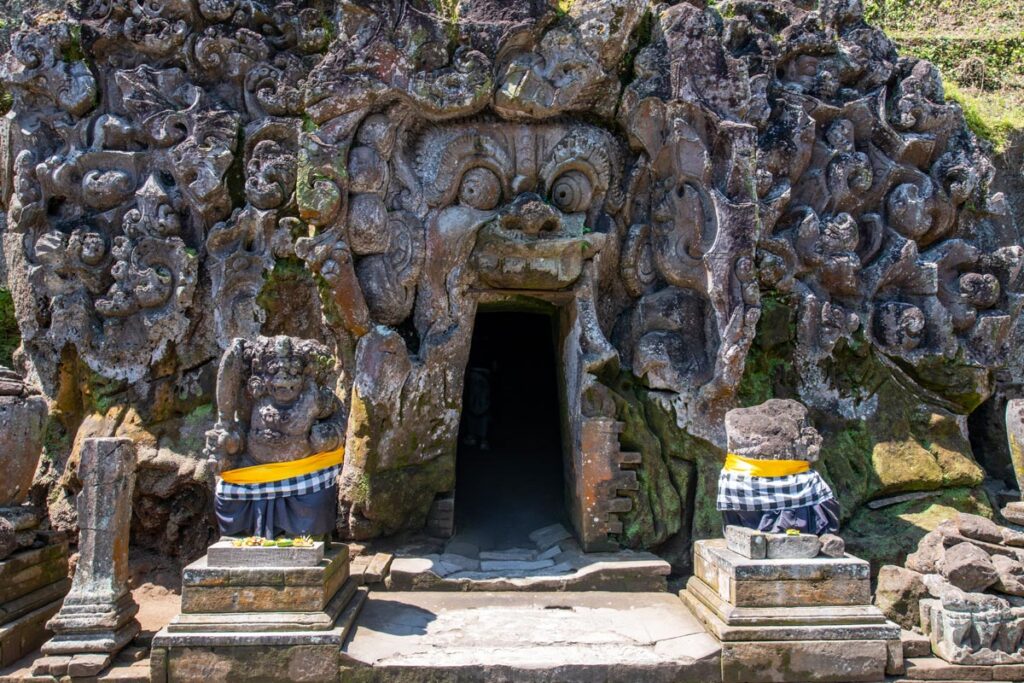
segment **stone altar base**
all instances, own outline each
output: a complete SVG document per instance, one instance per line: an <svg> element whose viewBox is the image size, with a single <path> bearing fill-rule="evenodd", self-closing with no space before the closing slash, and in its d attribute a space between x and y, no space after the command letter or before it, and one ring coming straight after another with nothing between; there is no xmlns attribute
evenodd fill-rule
<svg viewBox="0 0 1024 683"><path fill-rule="evenodd" d="M227 566L211 566L209 555L183 569L182 612L154 637L151 652L151 674L153 683L202 680L213 681L280 680L337 681L341 647L366 597L349 576L348 547L334 544L315 566L249 566L235 553Z"/></svg>
<svg viewBox="0 0 1024 683"><path fill-rule="evenodd" d="M886 675L904 671L899 626L887 621L879 609L871 605L869 563L847 555L841 558L750 559L728 548L725 539L696 541L694 552L694 574L679 597L722 643L722 679L724 683L826 682L849 683L885 680Z"/></svg>
<svg viewBox="0 0 1024 683"><path fill-rule="evenodd" d="M19 551L0 562L0 667L7 666L40 646L51 634L46 628L46 623L60 608L62 598L67 593L71 583L68 577L68 547L65 541L36 548Z"/></svg>

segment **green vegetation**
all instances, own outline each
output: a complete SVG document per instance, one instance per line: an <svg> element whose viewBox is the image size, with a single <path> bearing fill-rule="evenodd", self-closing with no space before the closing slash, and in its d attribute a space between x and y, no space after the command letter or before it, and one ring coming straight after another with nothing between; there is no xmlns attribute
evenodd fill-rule
<svg viewBox="0 0 1024 683"><path fill-rule="evenodd" d="M939 68L946 86L947 97L959 103L963 108L968 125L979 137L990 142L997 153L1003 152L1024 134L1024 0L867 0L865 7L867 20L881 28L898 44L901 54L913 55L932 62Z"/></svg>
<svg viewBox="0 0 1024 683"><path fill-rule="evenodd" d="M13 353L20 344L20 334L15 316L12 296L9 290L0 287L0 365L5 365L10 367L13 363Z"/></svg>

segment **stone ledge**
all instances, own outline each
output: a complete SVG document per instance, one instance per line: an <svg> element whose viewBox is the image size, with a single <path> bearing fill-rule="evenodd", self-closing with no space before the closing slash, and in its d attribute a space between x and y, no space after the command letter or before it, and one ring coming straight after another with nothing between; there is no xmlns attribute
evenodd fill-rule
<svg viewBox="0 0 1024 683"><path fill-rule="evenodd" d="M358 590L357 582L350 578L334 595L323 610L304 612L249 612L227 613L182 613L175 617L166 627L167 633L214 632L225 632L322 631L331 629L339 616Z"/></svg>
<svg viewBox="0 0 1024 683"><path fill-rule="evenodd" d="M723 642L756 641L805 641L860 640L899 641L900 631L898 626L890 622L871 624L834 624L818 623L813 625L759 626L735 626L725 623L715 612L686 589L679 594L681 599L697 618L706 625L710 632Z"/></svg>
<svg viewBox="0 0 1024 683"><path fill-rule="evenodd" d="M223 648L256 646L267 647L306 645L326 645L341 646L366 600L366 589L358 589L352 593L351 598L329 630L308 631L224 632L211 631L199 632L173 632L165 628L153 636L152 650L180 648Z"/></svg>
<svg viewBox="0 0 1024 683"><path fill-rule="evenodd" d="M57 599L0 627L0 667L8 666L36 649L53 634L45 627L48 620L60 610L61 600Z"/></svg>

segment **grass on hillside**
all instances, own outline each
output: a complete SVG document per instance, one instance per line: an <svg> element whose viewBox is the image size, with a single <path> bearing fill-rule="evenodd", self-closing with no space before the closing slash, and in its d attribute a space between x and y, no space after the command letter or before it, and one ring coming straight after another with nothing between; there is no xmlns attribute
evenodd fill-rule
<svg viewBox="0 0 1024 683"><path fill-rule="evenodd" d="M962 105L969 126L980 137L991 142L997 154L1003 152L1015 140L1024 139L1024 0L865 0L865 11L868 21L882 28L897 44L902 54L909 54L933 62L943 75L947 96Z"/></svg>

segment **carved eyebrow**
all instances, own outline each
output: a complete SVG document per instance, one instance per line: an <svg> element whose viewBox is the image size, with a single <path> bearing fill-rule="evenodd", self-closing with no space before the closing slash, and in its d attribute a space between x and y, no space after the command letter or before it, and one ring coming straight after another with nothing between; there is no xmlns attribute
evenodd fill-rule
<svg viewBox="0 0 1024 683"><path fill-rule="evenodd" d="M484 167L494 172L502 184L502 191L505 196L511 196L509 181L514 171L512 160L503 148L493 137L481 134L477 129L467 129L448 141L443 151L436 159L437 169L433 182L425 190L427 203L432 206L442 206L452 202L458 190L461 178L466 171L475 167Z"/></svg>

